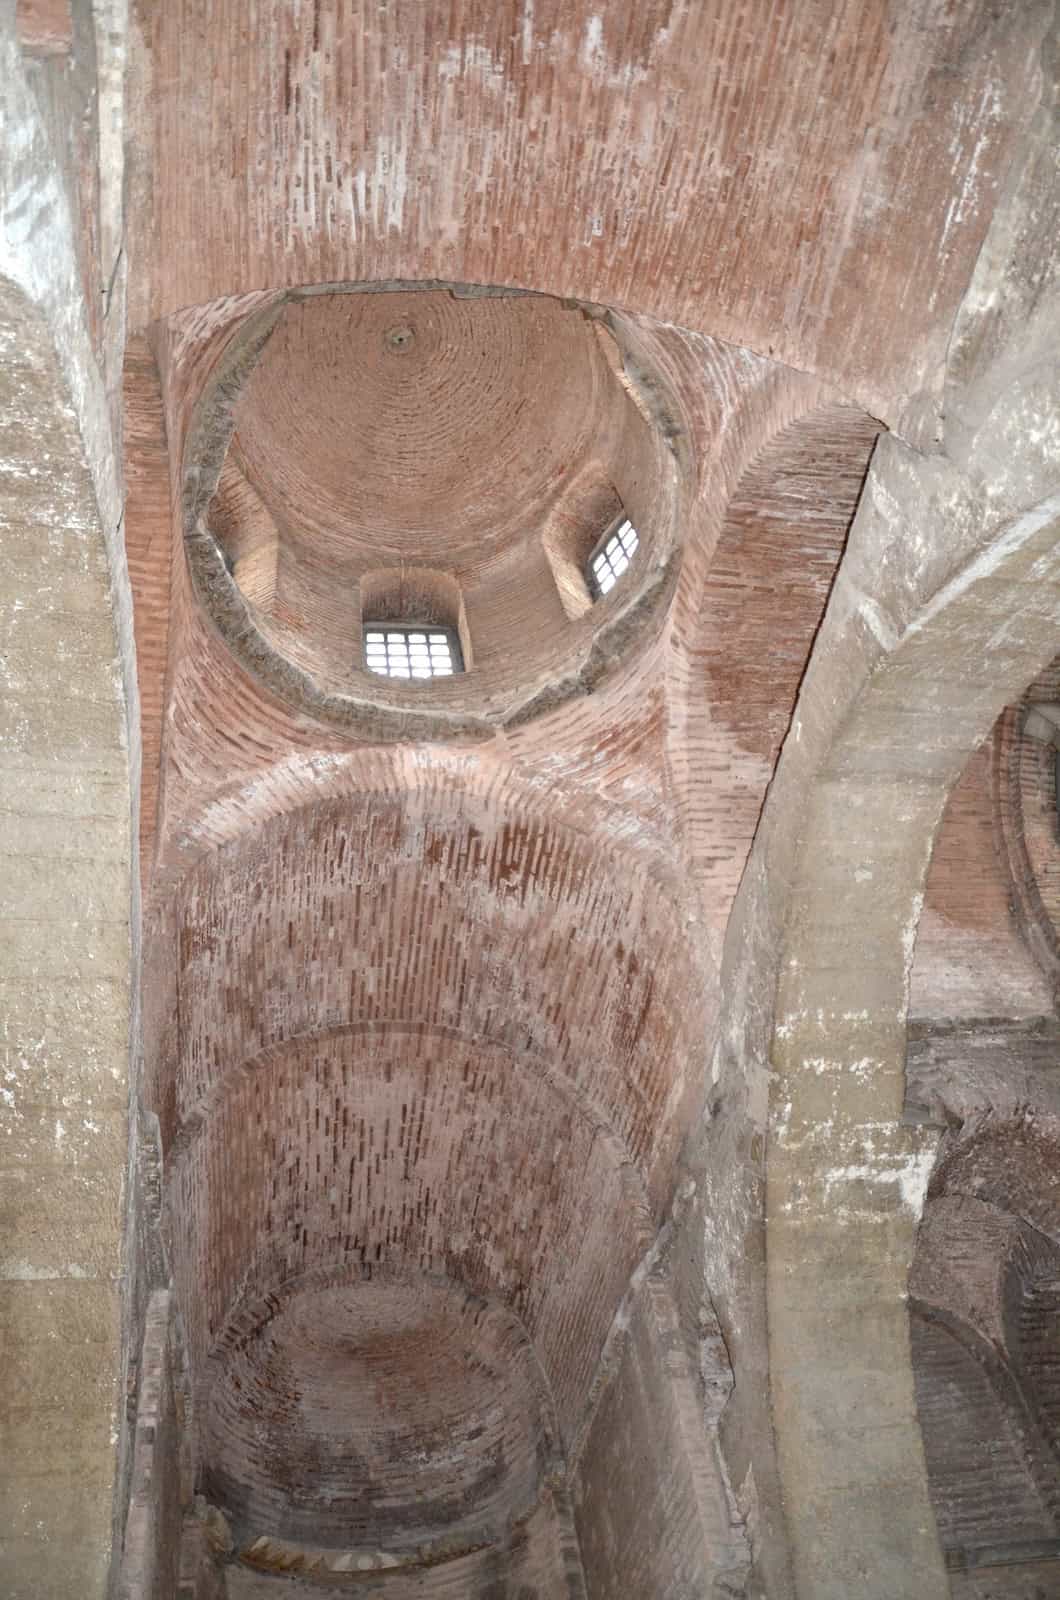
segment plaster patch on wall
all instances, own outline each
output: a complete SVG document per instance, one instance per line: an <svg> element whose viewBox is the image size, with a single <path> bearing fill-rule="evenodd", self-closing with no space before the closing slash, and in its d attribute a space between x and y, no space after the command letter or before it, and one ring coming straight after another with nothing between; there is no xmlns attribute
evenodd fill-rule
<svg viewBox="0 0 1060 1600"><path fill-rule="evenodd" d="M1028 543L1053 522L1060 518L1060 491L1014 518L1008 527L927 602L906 630L906 638L924 632L941 612L958 602L976 584L990 579Z"/></svg>
<svg viewBox="0 0 1060 1600"><path fill-rule="evenodd" d="M0 1262L0 1280L11 1281L46 1281L68 1279L99 1281L100 1273L75 1264L69 1264L57 1267L51 1266L43 1268L37 1267L28 1262L18 1260L10 1262Z"/></svg>
<svg viewBox="0 0 1060 1600"><path fill-rule="evenodd" d="M887 616L880 605L867 595L858 595L856 601L856 613L864 620L870 631L885 652L890 653L895 648L899 636L897 628L891 618Z"/></svg>
<svg viewBox="0 0 1060 1600"><path fill-rule="evenodd" d="M945 250L952 229L959 226L980 203L981 161L984 151L991 147L1003 112L1002 96L996 83L989 79L984 84L979 103L973 110L961 104L958 115L958 126L950 145L954 173L958 172L964 163L964 175L959 191L949 200L939 249ZM964 139L969 126L978 132L970 158L965 158Z"/></svg>
<svg viewBox="0 0 1060 1600"><path fill-rule="evenodd" d="M876 1186L897 1185L903 1206L915 1217L920 1217L935 1156L933 1145L913 1152L901 1163L888 1166L874 1166L867 1163L858 1163L830 1169L823 1174L826 1201L831 1199L833 1190L841 1185L862 1182Z"/></svg>

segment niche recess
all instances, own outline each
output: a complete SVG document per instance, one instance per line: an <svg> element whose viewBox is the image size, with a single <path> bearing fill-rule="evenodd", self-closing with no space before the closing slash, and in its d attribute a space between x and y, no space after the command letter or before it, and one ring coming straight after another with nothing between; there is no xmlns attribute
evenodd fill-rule
<svg viewBox="0 0 1060 1600"><path fill-rule="evenodd" d="M682 433L661 378L650 374L651 405L639 391L650 365L635 348L636 330L551 297L430 289L301 291L239 323L198 401L184 454L186 549L197 590L235 654L276 693L322 720L352 727L370 717L372 738L479 736L591 689L640 653L661 627L676 577L683 474L672 441ZM443 625L459 638L464 671L414 682L387 678L366 670L363 625L386 621ZM585 577L588 557L623 514L640 536L636 562L608 594L594 601Z"/></svg>
<svg viewBox="0 0 1060 1600"><path fill-rule="evenodd" d="M1060 736L1053 722L1060 699L1060 660L1059 656L1032 682L1019 704L1005 710L995 729L993 766L997 832L1010 877L1012 907L1020 930L1043 971L1060 992L1060 830L1057 781L1060 770Z"/></svg>
<svg viewBox="0 0 1060 1600"><path fill-rule="evenodd" d="M455 579L440 570L413 568L389 568L366 573L359 582L362 661L365 657L366 632L374 626L389 624L441 629L455 637L458 647L458 672L470 671L473 664L472 647L461 588Z"/></svg>

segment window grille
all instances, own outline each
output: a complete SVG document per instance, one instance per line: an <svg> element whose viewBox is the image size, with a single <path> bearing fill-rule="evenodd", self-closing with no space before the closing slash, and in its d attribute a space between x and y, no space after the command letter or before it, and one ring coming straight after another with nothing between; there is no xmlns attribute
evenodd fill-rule
<svg viewBox="0 0 1060 1600"><path fill-rule="evenodd" d="M412 624L368 623L364 627L365 662L369 671L392 678L423 680L449 676L464 670L459 641L454 630L433 626Z"/></svg>
<svg viewBox="0 0 1060 1600"><path fill-rule="evenodd" d="M590 590L595 598L601 598L607 594L628 568L639 543L637 532L627 518L623 517L619 523L606 535L590 556L586 575Z"/></svg>

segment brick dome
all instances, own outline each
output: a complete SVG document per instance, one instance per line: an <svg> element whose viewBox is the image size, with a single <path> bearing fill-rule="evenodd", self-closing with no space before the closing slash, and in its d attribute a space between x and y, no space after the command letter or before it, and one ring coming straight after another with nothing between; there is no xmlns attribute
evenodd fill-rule
<svg viewBox="0 0 1060 1600"><path fill-rule="evenodd" d="M532 1346L516 1317L444 1279L374 1277L369 1267L353 1281L321 1273L243 1308L215 1357L203 1422L204 1485L211 1498L226 1506L240 1536L343 1549L378 1549L397 1563L444 1538L448 1552L475 1545L532 1508L554 1450Z"/></svg>
<svg viewBox="0 0 1060 1600"><path fill-rule="evenodd" d="M611 338L580 310L545 296L463 298L444 290L321 295L287 304L236 406L233 448L240 465L299 558L354 578L391 560L442 566L466 579L537 540L548 509L597 451L608 471L615 471L615 425L625 408L602 342Z"/></svg>
<svg viewBox="0 0 1060 1600"><path fill-rule="evenodd" d="M240 661L290 704L372 739L483 737L574 695L591 692L657 638L676 580L682 474L674 441L683 433L664 381L635 356L636 331L545 295L467 294L435 288L298 294L252 314L240 325L206 383L185 450L185 527L190 564L200 597ZM459 669L451 679L402 685L367 671L364 638L372 622L429 624L450 631ZM587 573L594 547L626 517L640 542L622 582L600 596Z"/></svg>

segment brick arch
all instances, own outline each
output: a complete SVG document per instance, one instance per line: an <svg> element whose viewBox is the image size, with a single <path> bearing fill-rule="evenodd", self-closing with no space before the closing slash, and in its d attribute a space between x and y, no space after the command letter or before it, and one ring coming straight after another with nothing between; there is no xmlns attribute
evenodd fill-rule
<svg viewBox="0 0 1060 1600"><path fill-rule="evenodd" d="M1040 1205L1036 1222L1028 1221L1044 1155L1056 1166L1055 1129L1042 1138L1021 1119L991 1120L964 1130L943 1155L932 1178L931 1193L918 1234L909 1287L913 1368L933 1506L949 1567L999 1567L1054 1556L1060 1551L1060 1415L1050 1343L1055 1324L1060 1266L1060 1239L1054 1205L1050 1237Z"/></svg>
<svg viewBox="0 0 1060 1600"><path fill-rule="evenodd" d="M995 825L1008 875L1014 912L1020 931L1038 963L1054 987L1060 986L1060 854L1056 842L1056 813L1055 746L1031 737L1024 728L1029 708L1036 700L1052 701L1060 690L1060 660L1054 660L1027 690L1019 705L1006 708L995 732L993 753Z"/></svg>
<svg viewBox="0 0 1060 1600"><path fill-rule="evenodd" d="M1008 1216L1016 1218L1060 1247L1060 1120L1054 1110L1039 1111L1033 1116L1019 1114L1018 1107L1003 1117L977 1119L951 1144L944 1147L931 1180L931 1197L974 1196Z"/></svg>
<svg viewBox="0 0 1060 1600"><path fill-rule="evenodd" d="M226 846L201 858L166 902L165 917L152 929L150 982L144 1026L149 1101L159 1113L166 1147L218 1078L273 1043L331 1027L395 1022L456 1028L541 1059L614 1134L644 1175L660 1217L672 1194L676 1151L703 1087L694 1063L705 1026L698 953L686 930L686 897L671 867L650 851L603 850L591 837L533 803L512 804L431 786L332 795L239 834ZM405 939L409 917L428 918L429 940ZM307 961L312 981L290 988L290 962Z"/></svg>
<svg viewBox="0 0 1060 1600"><path fill-rule="evenodd" d="M724 938L783 742L833 585L880 425L811 378L702 341L695 349L703 368L699 407L713 407L713 457L701 463L681 586L675 604L668 678L666 757L678 837L697 896L697 932L715 977L710 999L714 1029L708 1100L712 1122L692 1132L687 1149L702 1195L693 1211L703 1231L689 1238L687 1294L698 1294L705 1280L721 1312L737 1372L748 1363L726 1410L731 1475L747 1483L751 1464L762 1520L759 1560L779 1595L789 1591L787 1535L779 1515L766 1377L764 1300L756 1270L763 1250L763 1140L758 1130L763 1086L743 1063L727 1071L741 1029L767 1014L768 1000L759 974L769 959L764 943L746 964L732 958L744 931L740 923ZM736 627L744 651L728 651L728 630Z"/></svg>
<svg viewBox="0 0 1060 1600"><path fill-rule="evenodd" d="M738 423L719 442L718 459L701 479L697 561L689 561L675 610L675 647L670 668L670 757L684 847L703 898L703 911L718 949L810 653L825 609L881 424L794 374L766 370L739 394Z"/></svg>
<svg viewBox="0 0 1060 1600"><path fill-rule="evenodd" d="M978 1566L1011 1565L1018 1551L1039 1551L1057 1541L1057 1511L1031 1463L1025 1416L1004 1368L987 1360L965 1325L928 1315L914 1302L910 1305L912 1358L919 1416L938 1534L952 1570L970 1559Z"/></svg>

